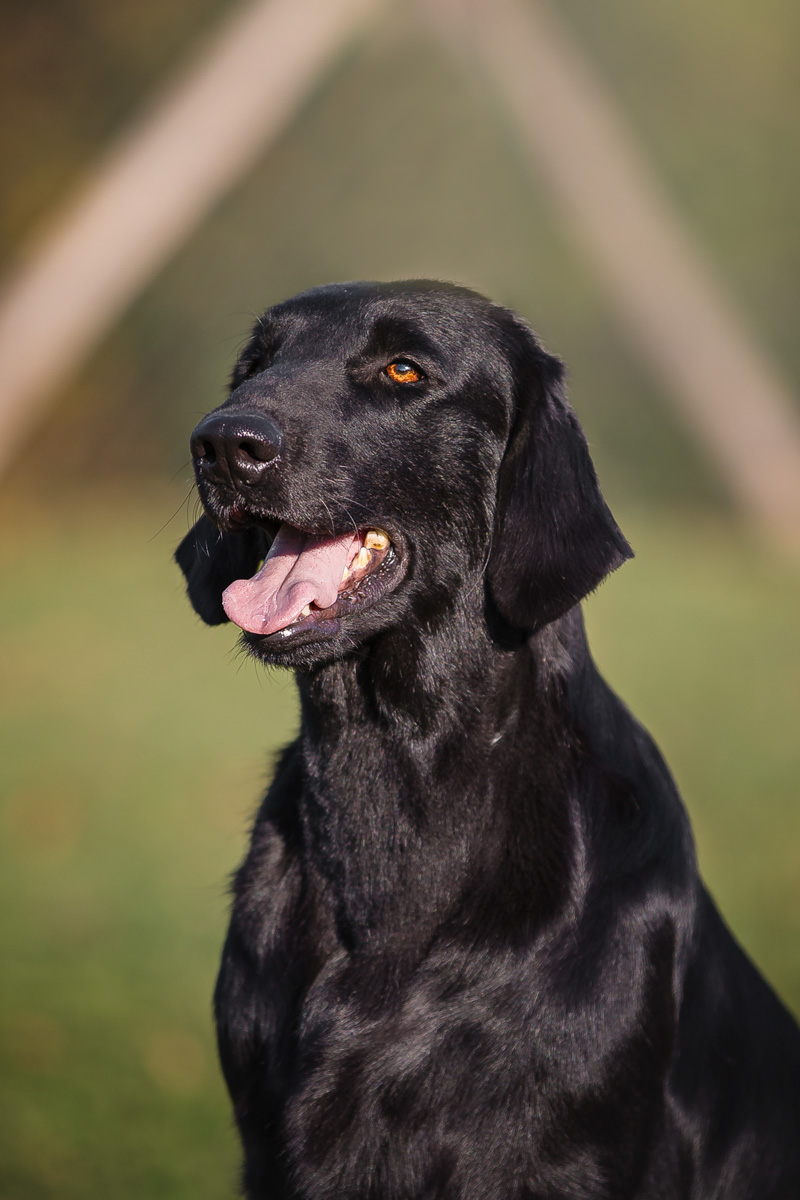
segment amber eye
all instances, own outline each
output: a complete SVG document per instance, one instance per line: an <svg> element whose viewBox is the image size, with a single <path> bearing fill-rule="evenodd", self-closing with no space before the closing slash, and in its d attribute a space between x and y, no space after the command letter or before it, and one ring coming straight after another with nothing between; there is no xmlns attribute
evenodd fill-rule
<svg viewBox="0 0 800 1200"><path fill-rule="evenodd" d="M422 378L422 373L410 363L403 360L398 360L389 364L386 368L386 372L388 376L393 382L400 383L414 383L419 382Z"/></svg>

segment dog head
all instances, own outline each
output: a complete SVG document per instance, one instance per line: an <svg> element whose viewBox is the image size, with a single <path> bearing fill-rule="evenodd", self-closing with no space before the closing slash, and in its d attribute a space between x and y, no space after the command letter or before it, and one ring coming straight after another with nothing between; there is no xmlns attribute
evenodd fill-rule
<svg viewBox="0 0 800 1200"><path fill-rule="evenodd" d="M425 611L446 611L454 598L485 576L491 601L505 621L521 630L536 631L574 606L632 553L603 500L582 430L564 395L563 369L517 316L465 288L424 281L391 284L343 284L314 289L272 308L259 320L235 367L229 399L197 425L191 441L197 484L206 513L179 546L176 557L187 578L190 600L209 624L231 619L241 626L250 649L266 662L307 666L347 654L381 632Z"/></svg>

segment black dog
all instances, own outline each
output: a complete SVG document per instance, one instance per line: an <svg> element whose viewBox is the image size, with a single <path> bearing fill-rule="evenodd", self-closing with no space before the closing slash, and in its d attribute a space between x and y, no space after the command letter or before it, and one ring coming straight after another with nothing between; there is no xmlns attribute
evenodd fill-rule
<svg viewBox="0 0 800 1200"><path fill-rule="evenodd" d="M585 642L579 601L632 553L602 498L579 423L564 397L562 369L517 316L462 288L417 282L330 286L306 293L265 313L237 364L229 400L197 426L191 444L205 513L176 552L194 606L207 623L234 619L256 658L296 670L302 708L300 738L285 751L255 824L250 851L235 880L232 920L215 997L220 1053L245 1151L244 1188L250 1200L677 1200L800 1198L800 1036L793 1021L732 939L699 881L685 809L654 743L600 678Z"/></svg>

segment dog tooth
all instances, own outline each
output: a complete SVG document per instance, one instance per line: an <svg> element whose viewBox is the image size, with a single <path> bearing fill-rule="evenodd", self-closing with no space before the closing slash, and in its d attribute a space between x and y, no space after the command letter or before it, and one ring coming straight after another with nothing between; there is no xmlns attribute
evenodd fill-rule
<svg viewBox="0 0 800 1200"><path fill-rule="evenodd" d="M299 615L302 617L307 617L311 615L311 607L308 603L301 611Z"/></svg>
<svg viewBox="0 0 800 1200"><path fill-rule="evenodd" d="M371 557L370 551L365 545L360 550L353 564L353 569L363 569L369 564Z"/></svg>
<svg viewBox="0 0 800 1200"><path fill-rule="evenodd" d="M364 545L367 549L374 550L383 550L387 548L389 544L389 538L382 530L369 530L364 539Z"/></svg>

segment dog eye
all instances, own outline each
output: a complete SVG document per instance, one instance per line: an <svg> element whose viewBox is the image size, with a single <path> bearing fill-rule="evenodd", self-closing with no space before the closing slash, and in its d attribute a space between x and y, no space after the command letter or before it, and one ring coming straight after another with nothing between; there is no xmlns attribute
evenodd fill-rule
<svg viewBox="0 0 800 1200"><path fill-rule="evenodd" d="M421 371L408 361L402 360L396 360L388 365L385 369L387 375L393 382L400 383L415 383L423 380L423 375Z"/></svg>

